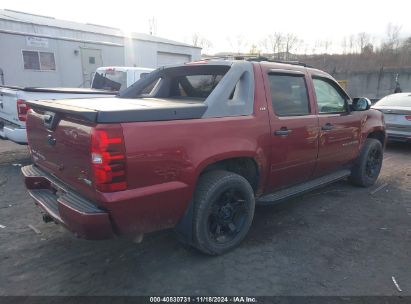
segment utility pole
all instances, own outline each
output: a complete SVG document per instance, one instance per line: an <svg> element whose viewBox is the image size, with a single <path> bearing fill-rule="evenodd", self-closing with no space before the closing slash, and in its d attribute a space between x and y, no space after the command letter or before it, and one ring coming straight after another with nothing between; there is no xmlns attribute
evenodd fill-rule
<svg viewBox="0 0 411 304"><path fill-rule="evenodd" d="M153 17L149 19L149 34L152 35L156 35L157 33L157 22L155 17Z"/></svg>

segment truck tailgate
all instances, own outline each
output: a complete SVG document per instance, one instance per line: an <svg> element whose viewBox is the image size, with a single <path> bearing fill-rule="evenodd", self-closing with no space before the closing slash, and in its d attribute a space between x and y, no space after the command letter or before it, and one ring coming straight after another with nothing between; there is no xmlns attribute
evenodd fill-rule
<svg viewBox="0 0 411 304"><path fill-rule="evenodd" d="M18 123L16 102L17 100L17 91L15 90L2 87L1 89L0 87L0 117L15 123Z"/></svg>
<svg viewBox="0 0 411 304"><path fill-rule="evenodd" d="M34 162L39 166L59 179L70 187L91 200L95 200L99 191L107 192L124 190L125 185L121 181L125 171L121 169L123 165L120 160L116 161L118 152L125 157L126 151L118 151L125 144L122 142L99 146L98 153L94 153L94 143L91 142L96 130L105 130L111 134L125 122L134 122L191 119L200 118L207 107L202 103L195 100L187 100L183 102L171 99L157 99L153 98L141 99L107 98L92 98L90 99L51 100L28 101L30 108L27 117L27 128L28 140ZM113 175L100 175L97 183L96 166L98 161L103 162L103 160L94 160L93 155L100 155L101 150L109 153L110 165L104 167ZM124 135L113 135L117 139ZM105 180L109 180L110 186L106 184Z"/></svg>
<svg viewBox="0 0 411 304"><path fill-rule="evenodd" d="M32 156L34 163L66 184L88 198L93 199L95 194L95 190L92 186L92 179L90 149L91 133L93 125L89 122L79 120L62 113L56 112L47 112L37 109L34 111L30 109L27 119L28 140Z"/></svg>

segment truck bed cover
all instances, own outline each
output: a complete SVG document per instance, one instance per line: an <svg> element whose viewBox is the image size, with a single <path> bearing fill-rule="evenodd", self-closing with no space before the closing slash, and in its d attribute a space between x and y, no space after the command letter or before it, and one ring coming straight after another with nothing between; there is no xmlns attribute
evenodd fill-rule
<svg viewBox="0 0 411 304"><path fill-rule="evenodd" d="M167 98L163 99L155 98L141 98L131 99L115 97L111 98L76 99L58 100L50 100L28 101L27 103L34 109L38 109L55 113L64 113L74 115L91 122L102 123L142 122L143 121L157 121L201 118L207 108L203 102L197 99L179 99Z"/></svg>
<svg viewBox="0 0 411 304"><path fill-rule="evenodd" d="M49 87L51 88L43 87L25 87L13 86L1 85L0 88L4 88L16 90L19 90L27 92L36 92L55 93L86 94L100 94L107 95L105 94L114 95L118 93L119 92L115 91L111 91L98 89L88 88L78 88L56 87Z"/></svg>

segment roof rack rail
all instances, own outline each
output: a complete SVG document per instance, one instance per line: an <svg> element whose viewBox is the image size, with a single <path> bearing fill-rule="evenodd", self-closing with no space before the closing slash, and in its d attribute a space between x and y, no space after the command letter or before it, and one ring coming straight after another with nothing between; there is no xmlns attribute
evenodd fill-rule
<svg viewBox="0 0 411 304"><path fill-rule="evenodd" d="M219 60L217 59L226 60L235 60L235 58L236 56L227 55L225 56L213 56L205 58L200 59L203 60Z"/></svg>
<svg viewBox="0 0 411 304"><path fill-rule="evenodd" d="M270 59L270 58L263 56L260 56L256 57L251 57L244 60L251 61L259 62L264 61L276 63L281 63L285 64L296 65L306 67L311 67L311 66L299 61L287 60Z"/></svg>
<svg viewBox="0 0 411 304"><path fill-rule="evenodd" d="M309 65L299 61L292 61L273 59L264 56L242 55L227 55L225 56L217 56L205 58L201 59L204 60L219 60L217 59L226 60L242 60L256 62L261 62L263 61L277 63L288 64L306 67L313 67Z"/></svg>

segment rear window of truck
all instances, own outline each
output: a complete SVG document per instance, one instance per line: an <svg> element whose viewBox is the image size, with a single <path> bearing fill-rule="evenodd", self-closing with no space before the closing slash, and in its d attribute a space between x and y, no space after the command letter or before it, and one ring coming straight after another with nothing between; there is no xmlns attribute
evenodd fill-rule
<svg viewBox="0 0 411 304"><path fill-rule="evenodd" d="M127 89L120 93L119 98L156 98L165 101L176 102L190 104L198 104L203 103L207 107L202 117L217 117L240 116L250 115L253 113L254 95L254 81L253 66L250 62L240 61L229 64L189 64L172 67L161 68L152 72L144 78L139 80Z"/></svg>
<svg viewBox="0 0 411 304"><path fill-rule="evenodd" d="M180 99L196 99L203 102L211 93L219 83L229 69L229 66L198 66L182 67L180 66L175 68L168 68L163 70L159 70L150 74L136 82L130 89L126 95L130 93L135 97L154 97Z"/></svg>
<svg viewBox="0 0 411 304"><path fill-rule="evenodd" d="M182 97L203 98L207 98L220 81L224 75L218 74L207 74L205 75L192 75L176 77L173 81L171 85L171 91L170 93L171 97Z"/></svg>

